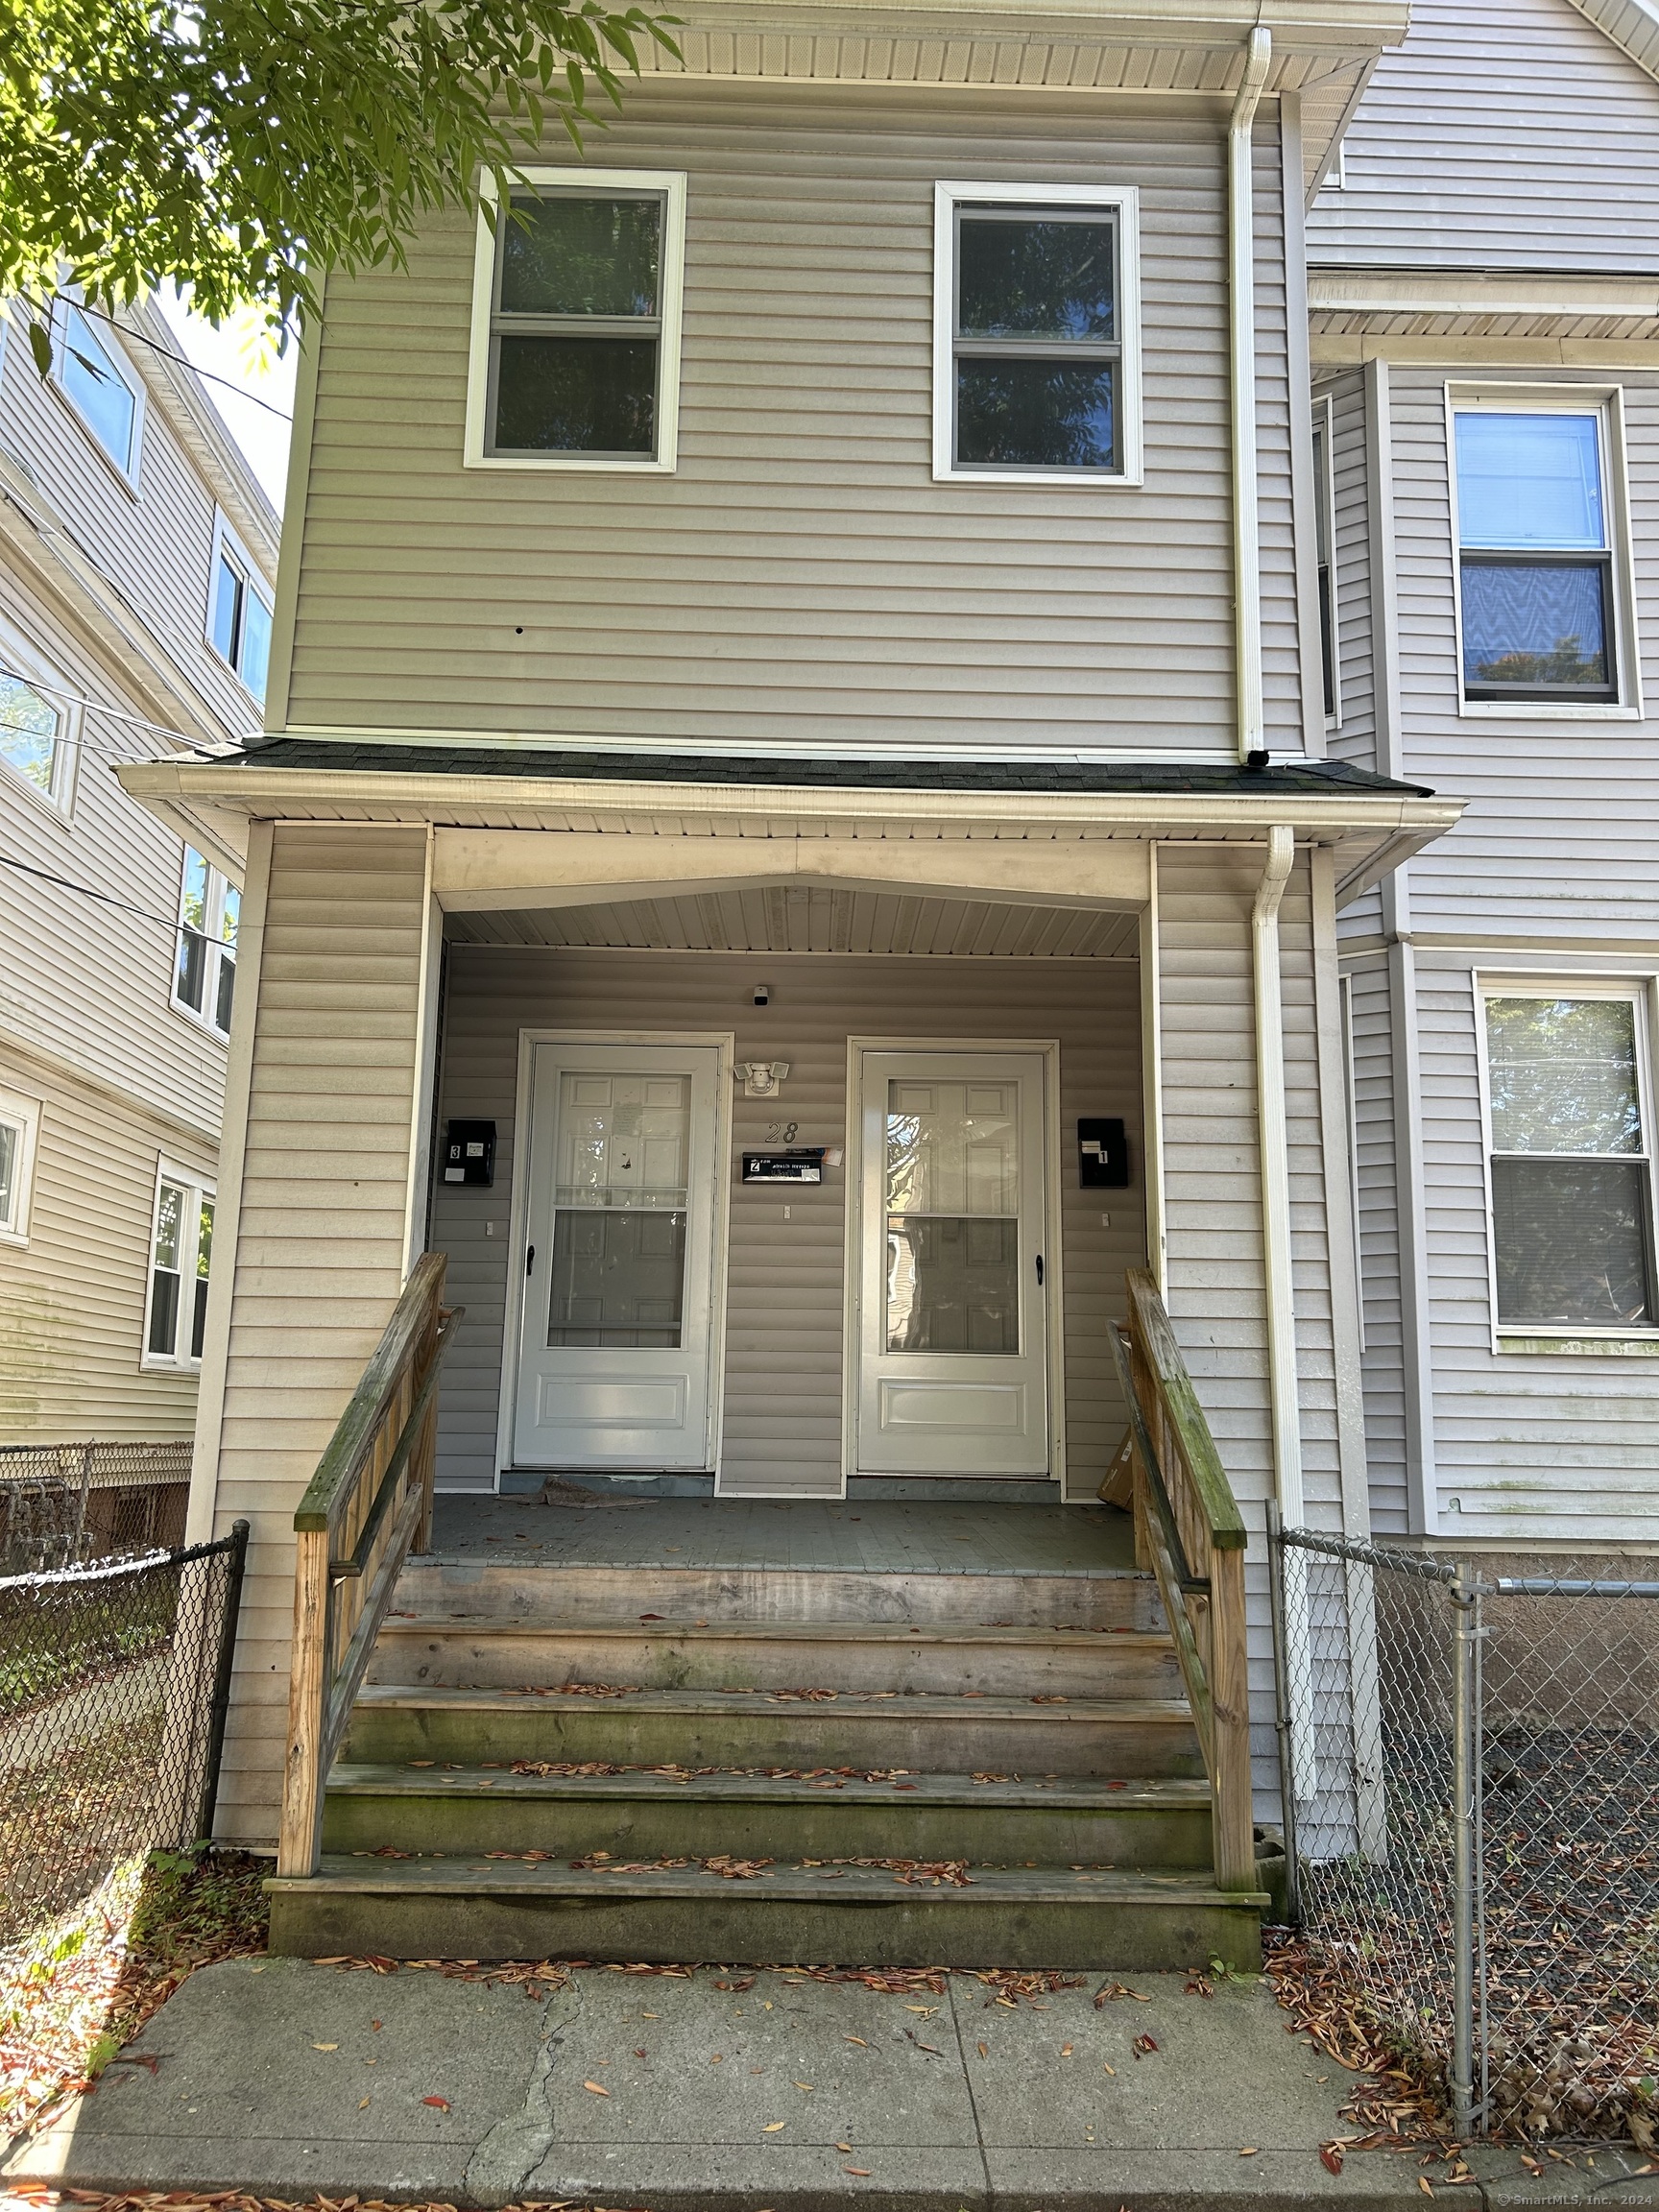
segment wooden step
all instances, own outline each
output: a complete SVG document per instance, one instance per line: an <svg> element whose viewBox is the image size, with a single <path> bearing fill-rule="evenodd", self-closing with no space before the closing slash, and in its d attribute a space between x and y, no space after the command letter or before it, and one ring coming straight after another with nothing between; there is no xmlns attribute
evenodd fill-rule
<svg viewBox="0 0 1659 2212"><path fill-rule="evenodd" d="M974 1778L968 1774L918 1773L875 1781L863 1775L669 1774L643 1769L580 1776L521 1774L498 1767L341 1765L330 1777L325 1806L325 1844L331 1852L373 1852L387 1845L421 1855L539 1851L560 1861L588 1856L767 1855L781 1859L895 1856L1190 1868L1210 1865L1210 1787L1198 1778Z"/></svg>
<svg viewBox="0 0 1659 2212"><path fill-rule="evenodd" d="M397 1612L383 1626L368 1679L413 1686L514 1687L582 1681L661 1688L754 1688L826 1687L847 1692L984 1692L1013 1696L1040 1690L1076 1695L1178 1696L1182 1690L1172 1639L1152 1630L896 1623L613 1620L542 1623L490 1614Z"/></svg>
<svg viewBox="0 0 1659 2212"><path fill-rule="evenodd" d="M964 1775L986 1770L1032 1775L1198 1775L1203 1767L1188 1706L1179 1698L1018 1698L925 1694L793 1698L783 1692L639 1690L609 1695L366 1685L354 1709L342 1757L351 1764L402 1765L422 1758L474 1765L525 1759L647 1766L905 1767Z"/></svg>
<svg viewBox="0 0 1659 2212"><path fill-rule="evenodd" d="M1017 1626L1150 1627L1161 1625L1151 1575L1113 1568L1065 1573L964 1572L938 1574L767 1566L559 1565L556 1560L424 1555L410 1558L399 1579L397 1605L418 1616L452 1611L526 1618L549 1624L627 1620L651 1612L686 1624L699 1620L789 1623L1004 1623Z"/></svg>
<svg viewBox="0 0 1659 2212"><path fill-rule="evenodd" d="M1190 1967L1217 1957L1241 1969L1259 1965L1262 1893L1226 1894L1193 1872L973 1865L966 1887L919 1885L891 1868L775 1865L735 1880L700 1865L636 1867L626 1861L614 1872L474 1859L368 1860L329 1853L316 1877L270 1879L273 1952L302 1957L589 1958L657 1962L830 1963L1123 1970Z"/></svg>

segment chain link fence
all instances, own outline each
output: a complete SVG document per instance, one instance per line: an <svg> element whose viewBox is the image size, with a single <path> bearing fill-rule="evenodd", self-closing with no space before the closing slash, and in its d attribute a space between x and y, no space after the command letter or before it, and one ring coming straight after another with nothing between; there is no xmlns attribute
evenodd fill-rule
<svg viewBox="0 0 1659 2212"><path fill-rule="evenodd" d="M214 1543L120 1561L0 1579L0 1948L11 1946L88 1894L123 1860L152 1849L180 1849L211 1832L249 1526L239 1522L230 1535Z"/></svg>
<svg viewBox="0 0 1659 2212"><path fill-rule="evenodd" d="M1498 1564L1340 1542L1298 1529L1271 1531L1281 1769L1292 1914L1401 2054L1442 2088L1455 2131L1551 2139L1632 2138L1644 2151L1659 2147L1659 1583L1650 1561L1550 1561L1550 1575L1498 1573Z"/></svg>
<svg viewBox="0 0 1659 2212"><path fill-rule="evenodd" d="M192 1447L187 1439L168 1442L86 1442L40 1445L0 1445L0 1575L46 1572L94 1557L144 1551L182 1542Z"/></svg>

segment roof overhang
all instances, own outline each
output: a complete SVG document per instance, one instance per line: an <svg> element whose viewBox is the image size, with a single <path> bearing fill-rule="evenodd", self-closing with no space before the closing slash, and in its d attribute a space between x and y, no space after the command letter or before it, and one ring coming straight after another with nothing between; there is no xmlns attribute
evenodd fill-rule
<svg viewBox="0 0 1659 2212"><path fill-rule="evenodd" d="M1313 793L1263 792L1261 797L1160 791L1148 793L777 785L572 777L253 766L206 760L126 763L117 771L124 789L199 847L206 836L226 854L245 854L249 825L261 821L376 825L641 839L745 840L771 845L777 858L743 855L745 874L794 872L777 846L810 841L952 843L988 840L1058 848L1115 841L1262 844L1275 825L1289 826L1301 843L1333 850L1339 900L1351 899L1456 824L1463 803L1393 788ZM1039 876L1044 900L1068 888L1058 850ZM950 862L941 855L939 880L950 881ZM500 884L499 902L512 903L511 885ZM730 855L711 874L732 875ZM1011 881L1007 896L1030 898Z"/></svg>
<svg viewBox="0 0 1659 2212"><path fill-rule="evenodd" d="M1461 272L1315 266L1307 273L1310 341L1316 362L1348 362L1383 340L1470 338L1485 340L1534 339L1613 342L1650 341L1659 336L1659 277L1498 271Z"/></svg>

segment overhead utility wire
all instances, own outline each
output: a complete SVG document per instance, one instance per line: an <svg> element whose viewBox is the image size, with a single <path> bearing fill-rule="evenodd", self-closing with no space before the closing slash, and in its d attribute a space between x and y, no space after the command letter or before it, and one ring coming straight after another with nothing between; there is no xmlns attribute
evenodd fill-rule
<svg viewBox="0 0 1659 2212"><path fill-rule="evenodd" d="M250 403L261 408L286 422L292 422L292 414L258 397L233 381L199 367L184 354L134 329L100 309L89 306L84 301L75 301L75 305L81 313L93 316L104 321L123 337L150 348L200 378L219 384Z"/></svg>
<svg viewBox="0 0 1659 2212"><path fill-rule="evenodd" d="M165 918L92 888L0 854L0 866L5 866L156 923L170 931L176 931L180 926L179 917Z"/></svg>
<svg viewBox="0 0 1659 2212"><path fill-rule="evenodd" d="M64 687L47 683L0 660L0 678L11 678L40 693L172 739L214 757L223 757L219 742L199 737L132 714ZM61 742L84 743L79 739L58 739ZM19 729L22 725L9 724L0 726ZM237 744L241 740L227 740Z"/></svg>

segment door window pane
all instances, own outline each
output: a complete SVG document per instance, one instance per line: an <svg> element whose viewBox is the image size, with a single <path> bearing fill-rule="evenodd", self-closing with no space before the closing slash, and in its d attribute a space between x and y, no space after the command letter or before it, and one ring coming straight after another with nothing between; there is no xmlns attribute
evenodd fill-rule
<svg viewBox="0 0 1659 2212"><path fill-rule="evenodd" d="M1493 1199L1499 1317L1502 1322L1595 1327L1647 1326L1654 1320L1648 1227L1650 1205L1647 1166L1644 1162L1512 1158L1493 1161Z"/></svg>
<svg viewBox="0 0 1659 2212"><path fill-rule="evenodd" d="M60 712L44 697L19 676L0 674L0 757L20 776L46 796L52 795L57 743L60 728Z"/></svg>
<svg viewBox="0 0 1659 2212"><path fill-rule="evenodd" d="M559 1210L555 1222L548 1343L550 1347L678 1348L682 1337L686 1217L684 1212Z"/></svg>
<svg viewBox="0 0 1659 2212"><path fill-rule="evenodd" d="M548 1342L553 1347L676 1348L682 1340L691 1111L690 1076L565 1070L560 1077Z"/></svg>
<svg viewBox="0 0 1659 2212"><path fill-rule="evenodd" d="M894 1079L888 1084L885 1175L887 1239L885 1345L889 1352L1018 1353L1020 1347L1019 1156L1019 1086Z"/></svg>
<svg viewBox="0 0 1659 2212"><path fill-rule="evenodd" d="M1498 1152L1630 1154L1644 1151L1636 1064L1635 1008L1631 1000L1493 997L1485 1001L1493 1145Z"/></svg>

